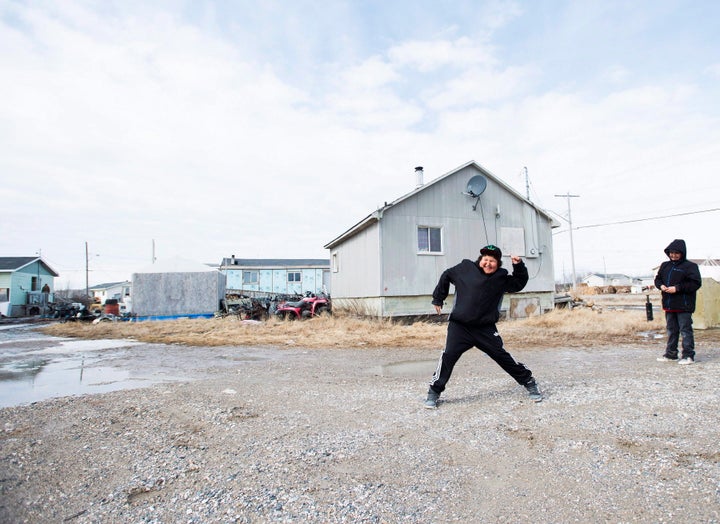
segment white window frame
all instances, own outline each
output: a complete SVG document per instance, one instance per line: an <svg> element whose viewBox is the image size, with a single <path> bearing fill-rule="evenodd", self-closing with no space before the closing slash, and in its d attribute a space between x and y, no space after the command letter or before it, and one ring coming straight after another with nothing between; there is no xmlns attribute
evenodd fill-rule
<svg viewBox="0 0 720 524"><path fill-rule="evenodd" d="M242 270L242 284L252 285L259 284L259 271L257 270ZM255 281L254 279L254 281L248 280L247 281L245 276L246 274L251 276L254 274Z"/></svg>
<svg viewBox="0 0 720 524"><path fill-rule="evenodd" d="M442 226L418 225L416 229L416 235L415 240L418 255L433 255L435 256L444 254L443 243L444 245L443 230ZM440 243L439 250L435 251L432 250L431 233L432 230L437 230L439 233L439 241ZM420 234L421 230L426 230L427 234L427 242L428 250L422 250L420 244Z"/></svg>

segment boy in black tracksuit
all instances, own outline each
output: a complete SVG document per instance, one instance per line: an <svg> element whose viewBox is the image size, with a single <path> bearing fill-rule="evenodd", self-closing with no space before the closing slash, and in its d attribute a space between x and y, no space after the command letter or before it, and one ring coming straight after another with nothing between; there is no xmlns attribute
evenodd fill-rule
<svg viewBox="0 0 720 524"><path fill-rule="evenodd" d="M502 268L501 250L495 246L490 245L481 249L480 256L476 262L467 259L443 272L433 293L432 303L439 315L452 283L455 287L455 301L449 320L446 345L431 381L425 406L431 409L437 407L438 398L444 390L456 363L465 351L474 346L483 351L489 356L520 384L526 387L532 400L540 402L542 397L531 371L512 357L503 347L503 342L496 327L504 292L518 292L524 288L528 280L527 268L519 257L512 256L513 273L509 274L507 270Z"/></svg>
<svg viewBox="0 0 720 524"><path fill-rule="evenodd" d="M693 364L695 359L694 342L694 335L692 325L692 314L695 310L696 292L702 286L702 281L698 266L686 258L687 253L685 241L681 239L674 239L664 251L669 260L662 263L655 278L655 286L662 291L662 306L665 313L668 338L664 355L656 360L661 361L674 361L684 365ZM682 334L682 357L678 362L678 343Z"/></svg>

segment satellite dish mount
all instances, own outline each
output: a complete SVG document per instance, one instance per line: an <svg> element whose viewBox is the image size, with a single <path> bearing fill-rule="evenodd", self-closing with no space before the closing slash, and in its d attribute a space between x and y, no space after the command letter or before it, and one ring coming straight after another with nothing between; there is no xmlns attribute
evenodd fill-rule
<svg viewBox="0 0 720 524"><path fill-rule="evenodd" d="M481 195L485 190L487 186L487 180L484 176L480 175L475 175L468 181L467 185L466 190L463 194L471 197L476 199L474 204L472 207L473 211L475 211Z"/></svg>

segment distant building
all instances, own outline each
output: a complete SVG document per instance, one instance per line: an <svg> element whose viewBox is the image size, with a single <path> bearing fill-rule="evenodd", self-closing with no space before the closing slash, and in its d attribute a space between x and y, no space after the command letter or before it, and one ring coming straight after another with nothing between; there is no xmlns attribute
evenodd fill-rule
<svg viewBox="0 0 720 524"><path fill-rule="evenodd" d="M101 303L103 303L108 299L114 299L119 301L123 301L125 297L130 297L132 285L130 281L124 281L120 282L104 283L89 287L88 291L90 292L92 297Z"/></svg>
<svg viewBox="0 0 720 524"><path fill-rule="evenodd" d="M39 257L0 257L0 316L17 317L42 314L46 312L48 303L53 301L54 285L54 279L60 275Z"/></svg>
<svg viewBox="0 0 720 524"><path fill-rule="evenodd" d="M720 282L720 259L708 259L710 258L701 260L693 259L691 260L698 264L701 275L704 278L711 278L719 282Z"/></svg>
<svg viewBox="0 0 720 524"><path fill-rule="evenodd" d="M323 292L330 293L330 261L326 259L245 259L232 257L223 259L219 269L226 277L227 292L245 294L261 293L266 294L303 294L307 292L318 294Z"/></svg>
<svg viewBox="0 0 720 524"><path fill-rule="evenodd" d="M511 271L510 254L522 256L528 268L531 280L521 293L505 296L502 308L510 318L537 315L554 308L554 284L551 229L560 225L550 215L476 163L469 162L424 185L422 168L416 168L417 186L413 191L377 209L324 246L330 252L333 310L344 310L370 316L389 317L434 314L430 297L442 271L464 259L476 260L482 247L493 243L502 249L504 266ZM447 300L449 313L453 298L452 294Z"/></svg>
<svg viewBox="0 0 720 524"><path fill-rule="evenodd" d="M582 278L582 283L592 287L621 286L631 286L633 283L633 278L627 275L615 273L613 274L592 273Z"/></svg>
<svg viewBox="0 0 720 524"><path fill-rule="evenodd" d="M131 313L132 309L132 300L131 295L132 283L128 281L114 282L95 285L88 288L89 293L93 299L93 303L89 307L92 312L112 311L112 307L104 308L102 306L108 304L108 301L116 301L117 307L117 314L124 315Z"/></svg>

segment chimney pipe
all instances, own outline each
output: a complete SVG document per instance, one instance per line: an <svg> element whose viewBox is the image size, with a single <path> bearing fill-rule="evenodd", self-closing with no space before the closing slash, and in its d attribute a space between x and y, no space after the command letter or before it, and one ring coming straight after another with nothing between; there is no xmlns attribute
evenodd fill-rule
<svg viewBox="0 0 720 524"><path fill-rule="evenodd" d="M423 175L424 177L424 171L422 166L417 166L419 167L415 167L416 181L416 187L418 188L423 186L424 184Z"/></svg>

